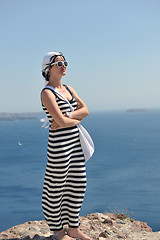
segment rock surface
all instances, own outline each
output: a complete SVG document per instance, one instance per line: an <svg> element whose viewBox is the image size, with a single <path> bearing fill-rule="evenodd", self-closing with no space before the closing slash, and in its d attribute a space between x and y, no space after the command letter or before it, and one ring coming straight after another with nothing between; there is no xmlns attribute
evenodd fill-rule
<svg viewBox="0 0 160 240"><path fill-rule="evenodd" d="M96 240L117 240L121 239L132 240L160 240L160 232L152 232L152 229L148 226L146 222L135 221L127 217L123 219L123 216L118 216L112 213L94 213L80 217L81 224L79 228L85 233L89 236ZM52 236L53 233L51 233L47 224L46 221L30 221L23 224L15 226L7 230L0 233L0 240L10 239L11 240L49 240L53 239Z"/></svg>

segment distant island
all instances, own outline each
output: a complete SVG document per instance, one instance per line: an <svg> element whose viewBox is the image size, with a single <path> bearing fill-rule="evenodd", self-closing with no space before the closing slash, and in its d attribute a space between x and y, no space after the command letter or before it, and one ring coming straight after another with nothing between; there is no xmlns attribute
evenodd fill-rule
<svg viewBox="0 0 160 240"><path fill-rule="evenodd" d="M17 113L1 112L0 113L0 121L7 121L22 120L29 120L36 119L38 117L43 115L43 112L33 112Z"/></svg>
<svg viewBox="0 0 160 240"><path fill-rule="evenodd" d="M128 109L127 112L149 112L151 110L147 108L130 108L132 109Z"/></svg>

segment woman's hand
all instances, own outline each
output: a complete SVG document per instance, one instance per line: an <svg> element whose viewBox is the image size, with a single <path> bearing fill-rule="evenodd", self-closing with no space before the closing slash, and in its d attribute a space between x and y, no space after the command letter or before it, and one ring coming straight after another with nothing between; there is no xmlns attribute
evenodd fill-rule
<svg viewBox="0 0 160 240"><path fill-rule="evenodd" d="M77 110L81 108L82 108L82 107L81 103L77 101Z"/></svg>
<svg viewBox="0 0 160 240"><path fill-rule="evenodd" d="M61 128L56 122L53 118L53 120L51 124L51 128L52 130L56 130L60 128ZM66 117L68 117L66 113L62 114Z"/></svg>
<svg viewBox="0 0 160 240"><path fill-rule="evenodd" d="M55 121L54 119L51 124L51 128L52 130L56 130L60 128L60 127Z"/></svg>

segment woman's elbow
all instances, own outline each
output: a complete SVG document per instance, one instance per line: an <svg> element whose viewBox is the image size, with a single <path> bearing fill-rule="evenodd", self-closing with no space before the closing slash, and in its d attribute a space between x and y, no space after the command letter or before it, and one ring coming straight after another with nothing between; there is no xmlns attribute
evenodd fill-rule
<svg viewBox="0 0 160 240"><path fill-rule="evenodd" d="M86 118L89 114L89 112L87 107L86 106L85 112Z"/></svg>
<svg viewBox="0 0 160 240"><path fill-rule="evenodd" d="M89 116L89 111L87 109L86 116Z"/></svg>

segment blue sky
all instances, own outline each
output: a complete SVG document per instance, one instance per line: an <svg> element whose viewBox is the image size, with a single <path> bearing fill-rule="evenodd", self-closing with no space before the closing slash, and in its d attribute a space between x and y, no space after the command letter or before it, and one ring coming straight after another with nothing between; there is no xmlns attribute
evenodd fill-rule
<svg viewBox="0 0 160 240"><path fill-rule="evenodd" d="M40 92L44 85L43 79L41 75L41 68L42 60L45 54L50 51L61 51L69 62L67 71L67 75L63 77L62 82L72 86L83 100L86 102L90 111L99 110L118 110L137 107L156 108L160 107L160 73L159 69L160 61L160 0L83 0L79 1L75 0L62 1L52 0L0 0L0 19L1 39L0 50L1 54L0 63L1 68L0 75L0 112L24 112L41 111L40 96Z"/></svg>

